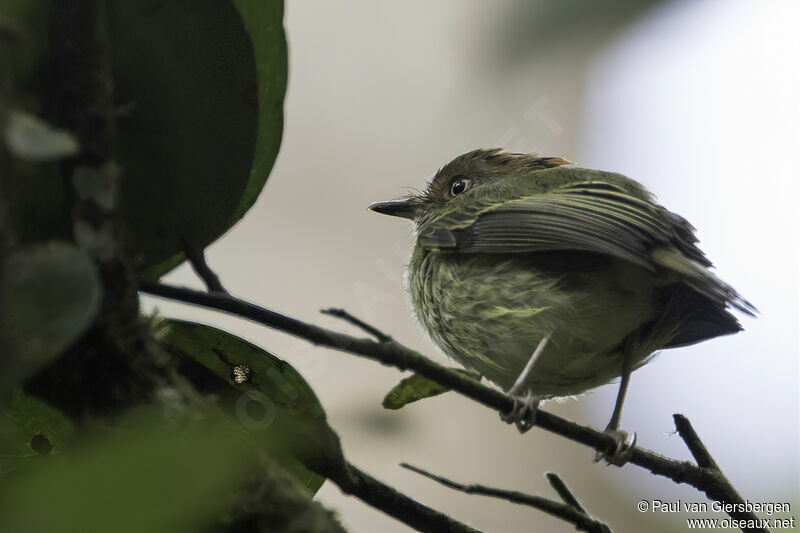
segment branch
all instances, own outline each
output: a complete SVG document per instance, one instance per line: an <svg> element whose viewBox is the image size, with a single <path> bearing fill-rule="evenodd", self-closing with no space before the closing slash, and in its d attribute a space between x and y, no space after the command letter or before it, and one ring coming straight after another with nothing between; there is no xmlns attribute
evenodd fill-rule
<svg viewBox="0 0 800 533"><path fill-rule="evenodd" d="M612 533L608 525L589 516L580 505L575 506L569 503L562 503L539 496L513 491L489 487L477 484L465 485L431 473L403 462L401 466L455 490L470 494L478 494L503 499L511 502L536 508L546 513L566 521L576 526L578 530L593 533ZM559 482L566 488L558 477Z"/></svg>
<svg viewBox="0 0 800 533"><path fill-rule="evenodd" d="M446 515L421 504L371 476L347 461L341 474L326 472L325 476L335 483L344 493L355 496L371 506L376 508L414 528L420 531L428 531L462 533L478 533L474 529Z"/></svg>
<svg viewBox="0 0 800 533"><path fill-rule="evenodd" d="M573 507L581 512L586 513L585 510L560 477L554 473L547 473L546 478L565 503Z"/></svg>
<svg viewBox="0 0 800 533"><path fill-rule="evenodd" d="M684 441L697 463L702 468L709 468L719 470L718 466L702 442L689 421L686 417L680 414L675 414L673 417L678 434Z"/></svg>
<svg viewBox="0 0 800 533"><path fill-rule="evenodd" d="M695 431L690 422L684 415L674 413L673 417L678 434L682 438L690 452L697 462L698 466L711 472L718 487L714 490L721 494L722 499L714 498L723 502L735 504L734 508L745 508L745 501L723 473ZM753 512L726 511L729 516L738 520L753 520L758 518ZM755 528L751 531L765 531L759 528Z"/></svg>
<svg viewBox="0 0 800 533"><path fill-rule="evenodd" d="M402 522L412 528L422 531L428 531L462 533L477 533L475 529L447 515L422 504L364 472L347 460L342 449L339 437L324 416L303 416L295 419L291 427L271 427L272 439L286 439L286 449L292 450L293 455L307 468L336 484L344 494L355 496L367 504ZM221 351L217 351L217 356L227 365L232 367L234 382L241 384L247 382L250 369L245 365L235 365Z"/></svg>
<svg viewBox="0 0 800 533"><path fill-rule="evenodd" d="M185 239L181 238L184 253L197 276L201 278L209 292L214 292L228 294L228 292L221 283L220 279L207 263L205 257L205 250L198 250Z"/></svg>
<svg viewBox="0 0 800 533"><path fill-rule="evenodd" d="M368 334L376 338L377 341L382 342L389 342L393 340L391 336L388 335L376 328L364 322L343 309L337 308L330 308L319 311L323 314L334 316L343 320L361 329Z"/></svg>
<svg viewBox="0 0 800 533"><path fill-rule="evenodd" d="M394 341L383 343L367 339L354 337L304 322L231 296L206 293L169 285L141 282L140 291L153 295L220 310L290 334L315 344L372 359L401 370L411 370L500 413L510 413L514 408L514 400L508 395L463 376L434 362L417 352ZM740 496L719 470L699 467L691 462L672 459L637 446L631 450L629 462L646 469L656 475L664 476L677 483L686 483L703 492L711 499L723 502L735 502ZM593 428L580 425L539 409L535 425L546 430L599 451L604 451L616 444L611 437ZM758 520L753 512L728 512L730 516L737 519Z"/></svg>

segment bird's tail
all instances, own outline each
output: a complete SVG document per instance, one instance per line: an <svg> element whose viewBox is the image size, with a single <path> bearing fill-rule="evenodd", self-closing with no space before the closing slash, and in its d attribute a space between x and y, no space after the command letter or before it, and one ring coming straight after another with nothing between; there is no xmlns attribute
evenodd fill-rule
<svg viewBox="0 0 800 533"><path fill-rule="evenodd" d="M735 308L750 316L755 316L757 309L737 292L734 288L721 280L705 266L687 257L677 250L670 248L658 248L651 253L652 260L656 263L682 275L686 284L699 293L713 300Z"/></svg>

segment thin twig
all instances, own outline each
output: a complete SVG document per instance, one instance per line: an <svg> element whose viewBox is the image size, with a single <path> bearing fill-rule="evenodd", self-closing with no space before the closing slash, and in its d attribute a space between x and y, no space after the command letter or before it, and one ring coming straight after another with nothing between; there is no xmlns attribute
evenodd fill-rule
<svg viewBox="0 0 800 533"><path fill-rule="evenodd" d="M594 533L610 533L611 530L608 525L591 517L584 510L579 510L572 505L555 501L541 496L527 494L521 492L495 488L477 484L465 485L426 471L420 468L401 462L402 467L417 473L455 490L469 494L478 494L506 500L513 503L530 506L575 525L578 530Z"/></svg>
<svg viewBox="0 0 800 533"><path fill-rule="evenodd" d="M383 483L350 463L346 463L346 467L340 475L334 473L330 479L346 494L355 496L370 505L420 531L463 533L478 533L478 531L444 514L434 510L401 493L395 489Z"/></svg>
<svg viewBox="0 0 800 533"><path fill-rule="evenodd" d="M320 313L336 317L341 319L361 329L368 334L374 337L380 342L389 342L393 340L392 337L371 325L364 322L343 309L339 308L330 308L321 310Z"/></svg>
<svg viewBox="0 0 800 533"><path fill-rule="evenodd" d="M514 399L503 393L464 376L432 361L421 354L394 341L383 343L369 339L357 338L298 320L228 295L212 294L174 286L141 282L140 291L153 295L220 310L296 336L314 344L369 358L402 370L411 370L501 413L510 413L514 407ZM653 474L667 477L677 483L686 483L705 493L711 499L723 502L733 502L739 495L719 471L700 467L691 462L672 459L636 445L631 451L629 462L649 470ZM545 411L538 410L535 426L603 452L616 444L612 438L596 429L574 423ZM729 512L729 516L750 520L759 519L753 512L739 513Z"/></svg>
<svg viewBox="0 0 800 533"><path fill-rule="evenodd" d="M183 250L193 270L202 280L206 286L208 291L212 292L228 294L228 291L225 289L216 273L209 266L205 258L205 249L199 250L188 242L187 240L182 238L181 241Z"/></svg>
<svg viewBox="0 0 800 533"><path fill-rule="evenodd" d="M546 473L546 477L548 481L565 503L573 507L577 510L583 513L587 513L577 499L568 488L562 479L557 474L550 472L552 473Z"/></svg>
<svg viewBox="0 0 800 533"><path fill-rule="evenodd" d="M683 440L699 466L702 468L708 468L720 470L717 464L704 445L695 431L690 422L686 417L680 414L674 414L673 417L678 434Z"/></svg>
<svg viewBox="0 0 800 533"><path fill-rule="evenodd" d="M717 478L717 482L726 488L726 498L723 502L734 504L733 509L742 509L746 507L746 503L721 470L693 428L688 418L680 414L674 414L673 417L678 434L682 438L690 452L696 460L699 467L712 471ZM727 513L738 520L752 520L755 514L733 510ZM764 531L759 528L754 528L750 531Z"/></svg>

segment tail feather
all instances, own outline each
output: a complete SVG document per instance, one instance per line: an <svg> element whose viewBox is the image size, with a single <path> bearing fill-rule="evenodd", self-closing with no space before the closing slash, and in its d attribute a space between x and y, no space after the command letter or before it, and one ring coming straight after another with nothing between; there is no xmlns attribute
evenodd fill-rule
<svg viewBox="0 0 800 533"><path fill-rule="evenodd" d="M651 257L654 262L681 275L685 284L706 297L725 306L729 305L750 316L755 316L757 309L737 292L734 288L721 280L705 266L693 260L688 258L677 250L669 248L658 248L651 253Z"/></svg>
<svg viewBox="0 0 800 533"><path fill-rule="evenodd" d="M672 311L669 315L677 316L679 325L675 333L663 347L672 348L686 346L720 336L736 333L742 329L738 320L726 307L725 303L713 300L684 283L678 283L669 290L670 301L668 305Z"/></svg>

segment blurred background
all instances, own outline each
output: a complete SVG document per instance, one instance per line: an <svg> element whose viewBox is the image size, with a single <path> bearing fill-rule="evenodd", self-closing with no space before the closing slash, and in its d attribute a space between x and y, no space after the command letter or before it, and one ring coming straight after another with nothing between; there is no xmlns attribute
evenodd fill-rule
<svg viewBox="0 0 800 533"><path fill-rule="evenodd" d="M261 197L242 222L209 249L209 260L230 292L265 306L328 327L354 332L347 324L317 312L324 307L342 307L440 362L446 361L411 318L402 276L413 242L411 223L364 211L371 201L390 199L424 185L440 166L459 154L482 146L565 157L583 166L621 172L645 184L665 206L691 220L719 275L760 308L758 320L743 318L744 333L664 353L633 375L621 426L637 433L640 445L675 458L690 459L674 429L671 414L685 413L742 496L754 502L789 502L800 521L800 373L798 369L798 278L797 155L800 151L799 4L790 0L757 2L711 0L594 2L574 0L554 2L452 0L435 2L342 0L335 2L287 2L285 21L290 55L285 134L278 161ZM452 393L393 411L381 409L382 396L403 377L398 371L349 355L317 348L293 338L230 317L146 298L146 307L167 316L194 318L239 334L292 363L314 387L352 462L424 503L487 531L572 531L571 527L538 511L487 498L456 493L397 466L404 461L465 483L478 483L554 497L544 472L558 472L589 511L619 531L683 531L685 515L638 513L638 500L705 501L701 494L630 465L622 469L591 463L592 451L536 429L522 437L490 411ZM406 527L325 485L317 495L353 531L409 531ZM577 422L604 428L612 409L617 386L609 385L575 400L544 407ZM164 281L201 288L188 267L180 267ZM693 518L726 516L710 513Z"/></svg>

